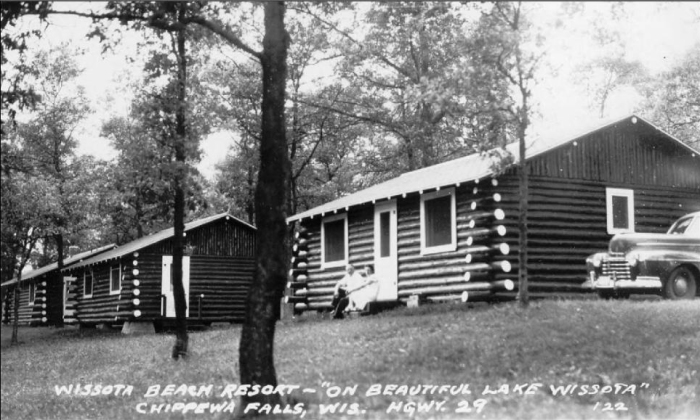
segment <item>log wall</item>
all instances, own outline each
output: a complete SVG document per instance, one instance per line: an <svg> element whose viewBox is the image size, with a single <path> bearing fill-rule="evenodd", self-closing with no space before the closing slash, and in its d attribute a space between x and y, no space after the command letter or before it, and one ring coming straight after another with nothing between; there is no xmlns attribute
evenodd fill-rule
<svg viewBox="0 0 700 420"><path fill-rule="evenodd" d="M245 318L245 310L248 291L254 274L255 262L254 257L244 258L232 258L213 256L192 256L190 263L190 296L189 303L190 307L189 318L207 322L221 321L238 322L243 322Z"/></svg>
<svg viewBox="0 0 700 420"><path fill-rule="evenodd" d="M432 300L468 299L472 297L485 298L495 290L513 289L506 276L512 269L506 257L510 252L510 246L502 239L505 233L500 223L504 216L499 205L502 196L494 192L494 185L497 181L487 180L480 183L468 183L455 189L457 213L457 248L453 251L422 255L420 244L420 197L418 193L397 198L398 300L405 301L414 294ZM343 267L321 269L320 231L322 218L314 218L301 224L293 250L292 268L286 294L288 302L293 302L297 311L309 309L329 309L334 285L344 276ZM349 262L357 267L374 262L374 205L364 205L348 212L348 234Z"/></svg>
<svg viewBox="0 0 700 420"><path fill-rule="evenodd" d="M20 294L18 316L18 323L21 325L46 325L46 282L40 279L33 279L29 282L23 282L20 288ZM3 305L3 322L12 323L14 316L14 289L9 287L3 291L3 297L7 296L4 293L9 293L10 298ZM29 283L33 283L37 286L34 303L30 306L29 302Z"/></svg>
<svg viewBox="0 0 700 420"><path fill-rule="evenodd" d="M255 229L231 219L222 219L213 223L198 227L187 232L187 241L191 248L190 262L189 319L207 323L218 321L243 322L249 286L252 280L255 266ZM165 240L111 261L98 263L90 267L94 273L93 297L87 298L83 296L83 268L70 270L71 274L77 277L75 288L78 296L76 300L76 319L81 323L91 324L100 323L121 323L125 321L163 321L162 274L162 256L172 254L172 240ZM109 295L109 269L116 260L122 267L122 289L119 295Z"/></svg>
<svg viewBox="0 0 700 420"><path fill-rule="evenodd" d="M76 302L76 318L79 323L84 324L111 323L121 323L131 318L133 314L133 299L139 297L133 292L139 288L133 285L132 264L132 259L127 257L98 264L87 268L93 270L93 295L87 298L83 296L84 284L83 268L70 272L77 277L76 288L78 295ZM121 291L117 294L110 295L110 267L118 264L122 266Z"/></svg>
<svg viewBox="0 0 700 420"><path fill-rule="evenodd" d="M700 210L700 190L682 189L673 189L651 186L637 186L626 184L614 184L550 177L535 176L530 179L530 189L528 219L528 270L529 286L533 292L581 292L580 285L586 280L585 259L590 254L606 250L612 235L607 234L606 187L634 189L635 232L663 233L670 227L671 223L684 214ZM506 240L511 246L511 263L517 279L519 242L518 225L518 178L513 174L501 179L500 190L503 196L502 207L505 213L515 217L507 217L502 223L507 228Z"/></svg>

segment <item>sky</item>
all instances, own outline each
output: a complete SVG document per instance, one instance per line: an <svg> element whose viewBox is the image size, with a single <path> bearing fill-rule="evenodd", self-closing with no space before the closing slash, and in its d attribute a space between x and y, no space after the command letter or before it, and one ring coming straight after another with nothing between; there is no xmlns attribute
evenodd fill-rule
<svg viewBox="0 0 700 420"><path fill-rule="evenodd" d="M563 21L557 30L545 34L544 40L547 53L548 66L544 80L534 92L538 110L530 136L549 136L564 129L575 131L577 127L590 126L600 117L587 106L587 100L574 71L577 66L602 52L591 39L591 28L594 23L608 29L617 28L625 45L624 52L627 58L640 60L652 73L664 72L684 56L691 47L700 45L700 2L668 3L661 10L657 2L626 3L628 18L612 26L609 16L610 2L584 2L585 12L581 18ZM90 29L89 19L65 16L54 16L41 41L42 48L52 48L62 42L69 42L84 49L85 54L76 58L84 70L79 80L90 98L94 112L77 132L80 154L90 154L103 159L111 159L115 154L108 141L100 136L100 123L110 117L127 114L131 97L125 86L139 77L139 62L131 63L124 58L135 52L139 38L124 31L113 51L102 55L100 42L94 40L88 41L84 36ZM224 157L233 142L233 134L228 132L215 132L202 141L203 156L198 168L210 180L214 174L214 165ZM642 98L635 92L622 90L613 95L608 105L609 117L629 115ZM533 5L536 11L532 18L537 24L557 19L558 3L548 2ZM87 3L60 2L59 7L70 10L86 7Z"/></svg>

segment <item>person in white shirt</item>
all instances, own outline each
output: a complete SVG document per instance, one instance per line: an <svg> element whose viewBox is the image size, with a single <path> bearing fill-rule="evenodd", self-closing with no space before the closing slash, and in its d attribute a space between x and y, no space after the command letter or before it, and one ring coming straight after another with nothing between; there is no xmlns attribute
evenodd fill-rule
<svg viewBox="0 0 700 420"><path fill-rule="evenodd" d="M359 274L352 265L347 265L345 276L336 284L332 304L333 309L331 313L333 318L342 318L345 312L364 310L368 303L376 300L379 285L378 280L373 273L373 267L370 265L365 266L364 277Z"/></svg>
<svg viewBox="0 0 700 420"><path fill-rule="evenodd" d="M361 311L366 309L368 303L376 301L377 296L379 289L379 282L371 265L366 265L364 269L364 276L360 282L351 290L347 291L349 292L350 302L348 310L357 310Z"/></svg>
<svg viewBox="0 0 700 420"><path fill-rule="evenodd" d="M345 310L350 305L350 300L348 296L352 290L354 290L357 286L363 282L363 279L351 263L346 266L346 274L336 285L334 291L333 299L331 304L332 308L331 316L334 318L342 318Z"/></svg>

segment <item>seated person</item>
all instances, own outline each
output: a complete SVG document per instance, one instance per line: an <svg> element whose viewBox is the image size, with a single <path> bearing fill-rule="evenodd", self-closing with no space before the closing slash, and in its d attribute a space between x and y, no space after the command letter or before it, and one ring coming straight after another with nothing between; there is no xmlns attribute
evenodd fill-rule
<svg viewBox="0 0 700 420"><path fill-rule="evenodd" d="M361 311L366 309L368 303L376 301L379 288L379 282L371 265L366 265L364 272L365 275L359 283L351 290L349 290L350 304L348 310L357 310Z"/></svg>
<svg viewBox="0 0 700 420"><path fill-rule="evenodd" d="M346 266L346 274L335 286L333 298L331 305L333 307L331 314L333 318L342 318L344 310L349 306L350 300L348 296L351 290L355 288L357 284L363 281L359 273L356 272L354 267L351 263Z"/></svg>
<svg viewBox="0 0 700 420"><path fill-rule="evenodd" d="M331 313L333 318L342 318L344 312L359 310L364 310L368 303L375 300L378 292L378 280L373 273L373 268L369 265L365 267L366 278L358 274L352 265L346 266L346 275L336 284L332 304L333 309Z"/></svg>

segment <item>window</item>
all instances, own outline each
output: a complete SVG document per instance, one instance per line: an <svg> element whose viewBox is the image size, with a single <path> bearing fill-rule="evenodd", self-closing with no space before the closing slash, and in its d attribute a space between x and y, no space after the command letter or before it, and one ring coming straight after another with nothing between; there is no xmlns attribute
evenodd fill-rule
<svg viewBox="0 0 700 420"><path fill-rule="evenodd" d="M120 265L115 265L110 268L110 294L119 294L121 290L121 269Z"/></svg>
<svg viewBox="0 0 700 420"><path fill-rule="evenodd" d="M347 263L348 246L347 239L347 213L342 215L332 216L325 218L322 223L321 233L322 261L323 268L341 266Z"/></svg>
<svg viewBox="0 0 700 420"><path fill-rule="evenodd" d="M425 194L421 195L421 254L427 254L456 250L456 212L455 191L453 187L448 189Z"/></svg>
<svg viewBox="0 0 700 420"><path fill-rule="evenodd" d="M36 284L32 282L30 283L29 284L28 303L29 305L33 305L35 300L36 294Z"/></svg>
<svg viewBox="0 0 700 420"><path fill-rule="evenodd" d="M612 234L630 232L634 232L634 191L627 189L606 188L607 229L608 234Z"/></svg>
<svg viewBox="0 0 700 420"><path fill-rule="evenodd" d="M391 210L380 213L379 218L379 245L380 257L391 257Z"/></svg>
<svg viewBox="0 0 700 420"><path fill-rule="evenodd" d="M669 230L668 233L671 234L682 234L694 236L700 236L700 217L691 217L682 218L675 222Z"/></svg>
<svg viewBox="0 0 700 420"><path fill-rule="evenodd" d="M84 282L83 284L84 288L83 292L83 296L87 298L92 297L93 293L94 281L94 275L92 269L86 269L84 272Z"/></svg>

